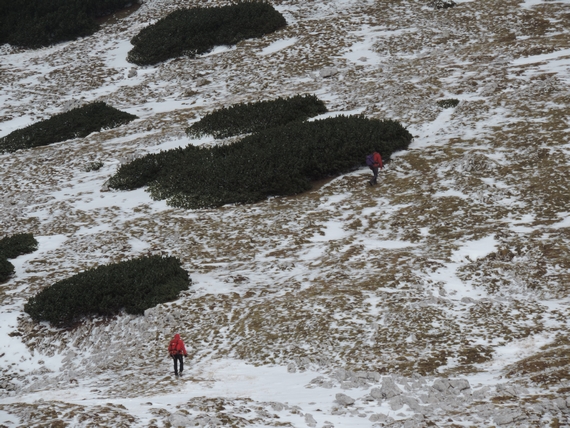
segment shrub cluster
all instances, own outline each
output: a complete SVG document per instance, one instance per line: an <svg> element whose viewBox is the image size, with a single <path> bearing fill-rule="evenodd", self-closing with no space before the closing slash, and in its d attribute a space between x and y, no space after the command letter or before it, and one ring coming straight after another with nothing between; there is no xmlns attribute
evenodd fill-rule
<svg viewBox="0 0 570 428"><path fill-rule="evenodd" d="M188 289L190 280L187 272L181 268L180 261L173 257L149 256L97 267L85 271L51 285L29 299L23 308L35 322L47 321L59 327L68 326L83 317L92 316L110 316L118 313L123 309L130 314L143 314L145 309L176 299L180 291Z"/></svg>
<svg viewBox="0 0 570 428"><path fill-rule="evenodd" d="M128 0L26 0L0 0L0 44L8 43L12 45L28 48L39 48L89 35L97 31L99 27L93 18L110 14L119 9L126 7Z"/></svg>
<svg viewBox="0 0 570 428"><path fill-rule="evenodd" d="M283 16L268 3L263 1L248 1L220 7L180 9L173 12L164 18L140 31L131 41L134 47L128 54L127 60L132 63L140 65L150 65L183 55L187 55L191 57L208 52L214 47L220 45L233 45L244 39L260 37L284 27L286 22Z"/></svg>
<svg viewBox="0 0 570 428"><path fill-rule="evenodd" d="M291 122L302 121L328 111L325 104L314 95L297 95L286 99L282 98L272 100L238 104L220 109L206 115L198 122L186 129L188 136L201 137L205 135L212 135L216 138L225 138L237 135L256 132L270 128L285 125Z"/></svg>
<svg viewBox="0 0 570 428"><path fill-rule="evenodd" d="M365 156L376 148L387 161L394 151L406 149L412 140L412 135L396 121L369 119L362 116L342 116L309 122L294 122L281 127L271 128L248 136L233 144L209 148L190 146L148 155L121 167L109 182L111 188L128 190L148 185L152 197L156 199L167 199L169 204L179 207L192 208L215 207L230 203L253 203L271 195L289 195L299 193L310 189L310 181L349 171L365 164Z"/></svg>
<svg viewBox="0 0 570 428"><path fill-rule="evenodd" d="M19 149L25 149L39 146L43 146L75 138L84 137L93 132L98 132L105 128L113 128L129 122L138 117L121 111L107 105L103 102L95 102L55 115L48 119L15 131L0 139L0 152L13 152Z"/></svg>
<svg viewBox="0 0 570 428"><path fill-rule="evenodd" d="M23 233L14 235L0 239L0 282L6 281L14 272L14 267L8 260L37 250L38 243L31 233Z"/></svg>
<svg viewBox="0 0 570 428"><path fill-rule="evenodd" d="M446 100L441 100L437 101L437 105L442 108L446 109L447 108L452 108L456 107L459 103L459 100L457 99L444 99Z"/></svg>
<svg viewBox="0 0 570 428"><path fill-rule="evenodd" d="M436 9L444 9L451 8L456 6L455 2L451 0L433 0L430 5Z"/></svg>

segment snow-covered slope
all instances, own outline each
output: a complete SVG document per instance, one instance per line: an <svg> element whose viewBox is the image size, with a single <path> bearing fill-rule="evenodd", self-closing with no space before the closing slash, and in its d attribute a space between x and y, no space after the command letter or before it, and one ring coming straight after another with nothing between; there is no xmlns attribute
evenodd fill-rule
<svg viewBox="0 0 570 428"><path fill-rule="evenodd" d="M0 47L0 136L79 104L99 100L140 117L128 125L46 147L0 155L0 236L32 231L40 244L37 252L12 260L17 275L0 286L0 426L157 426L295 426L341 427L400 426L569 426L570 390L569 328L570 240L570 138L570 5L567 1L519 0L458 1L455 8L435 9L428 0L388 0L284 1L274 3L290 24L279 32L193 59L179 58L151 67L136 67L126 61L130 38L151 22L179 7L218 2L148 0L131 15L111 20L94 36L36 51ZM184 211L150 199L146 191L106 192L103 185L120 164L141 155L187 144L214 144L213 139L189 140L183 129L210 110L235 103L293 95L312 92L325 101L332 114L355 114L400 120L416 136L409 150L393 157L375 188L366 185L371 173L365 168L318 184L307 194L212 210ZM34 324L23 311L24 302L40 289L86 268L148 253L176 255L193 278L193 286L176 301L148 310L143 318L125 315L109 320L89 320L69 331ZM165 350L172 334L180 333L191 349L184 377L175 379ZM456 108L440 108L437 101L452 98L460 100ZM87 172L89 164L101 160L103 168ZM332 68L338 73L326 78L319 71Z"/></svg>

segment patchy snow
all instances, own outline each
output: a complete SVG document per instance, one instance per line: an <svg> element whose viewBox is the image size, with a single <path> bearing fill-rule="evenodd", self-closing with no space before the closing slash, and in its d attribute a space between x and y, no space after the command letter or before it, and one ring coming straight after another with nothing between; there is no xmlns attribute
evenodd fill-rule
<svg viewBox="0 0 570 428"><path fill-rule="evenodd" d="M541 358L546 349L568 349L558 338L568 336L568 236L569 94L568 3L563 1L509 0L494 5L470 0L455 0L457 7L438 11L424 2L408 1L377 4L371 1L283 2L278 7L289 23L285 29L264 38L218 48L195 59L182 58L143 68L126 62L131 38L144 26L178 6L179 1L149 0L131 15L89 37L32 52L0 47L0 137L62 111L73 102L103 101L140 117L126 126L32 150L0 155L0 235L32 231L39 243L38 251L11 260L16 275L0 287L0 426L47 426L53 417L73 426L173 426L173 422L260 427L276 425L354 427L393 426L492 426L503 410L526 411L516 426L545 426L567 417L567 409L554 404L554 397L568 399L568 367L560 367L560 379L548 385L552 370L535 365L536 373L504 375L526 359ZM216 107L311 92L326 102L329 112L311 120L355 114L400 120L415 137L409 151L393 154L376 187L366 185L371 171L363 167L315 186L304 194L246 205L187 211L153 200L144 188L128 192L105 191L104 184L121 165L143 155L188 145L205 146L219 143L211 137L190 139L183 130ZM23 310L26 300L42 288L88 267L144 254L169 254L180 258L194 282L178 300L152 308L139 317L122 314L110 320L91 319L66 332L31 322ZM181 333L190 351L183 378L175 379L164 347L175 332ZM324 67L335 67L340 73L325 79L318 74ZM442 109L436 101L458 99L458 107ZM460 390L443 382L449 378L462 388L467 380L471 388ZM102 168L87 172L87 164L101 160ZM516 398L503 402L507 390L516 392ZM392 398L382 398L395 386L400 389Z"/></svg>

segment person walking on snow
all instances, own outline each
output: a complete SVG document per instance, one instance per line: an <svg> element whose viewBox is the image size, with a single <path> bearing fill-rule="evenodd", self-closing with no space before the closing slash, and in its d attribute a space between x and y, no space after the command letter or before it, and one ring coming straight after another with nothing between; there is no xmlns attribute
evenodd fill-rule
<svg viewBox="0 0 570 428"><path fill-rule="evenodd" d="M176 376L182 375L184 365L183 358L187 356L187 352L184 343L181 338L179 334L175 334L172 340L170 341L168 349L170 355L173 360L174 364L174 372ZM177 369L179 364L179 370Z"/></svg>
<svg viewBox="0 0 570 428"><path fill-rule="evenodd" d="M383 169L383 165L381 156L378 151L374 151L373 153L367 156L366 160L367 164L373 173L373 178L369 182L370 185L376 185L377 183L378 173L379 169Z"/></svg>

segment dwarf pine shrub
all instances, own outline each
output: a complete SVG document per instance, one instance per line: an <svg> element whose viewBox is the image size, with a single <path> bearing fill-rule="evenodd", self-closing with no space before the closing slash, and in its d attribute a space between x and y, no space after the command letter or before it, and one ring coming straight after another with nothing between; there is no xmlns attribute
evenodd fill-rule
<svg viewBox="0 0 570 428"><path fill-rule="evenodd" d="M188 289L190 281L188 273L182 268L179 260L174 257L149 256L97 267L85 271L51 285L29 299L23 308L35 322L48 321L57 326L67 326L84 317L95 316L108 316L116 314L123 310L130 314L143 314L145 310L158 304L176 299L181 291Z"/></svg>
<svg viewBox="0 0 570 428"><path fill-rule="evenodd" d="M80 1L72 0L0 0L0 44L8 43L15 46L30 48L37 48L75 39L92 34L100 28L93 18L110 14L128 5L129 0L84 0Z"/></svg>
<svg viewBox="0 0 570 428"><path fill-rule="evenodd" d="M220 7L199 7L187 9L179 9L140 31L131 41L134 47L128 54L127 60L132 63L140 65L152 65L173 58L184 55L192 57L209 51L216 46L223 45L233 45L244 39L256 38L275 31L285 26L286 22L283 16L268 3L263 1L247 1Z"/></svg>
<svg viewBox="0 0 570 428"><path fill-rule="evenodd" d="M5 258L15 258L21 255L30 253L37 250L38 243L31 233L21 233L0 239L0 255Z"/></svg>
<svg viewBox="0 0 570 428"><path fill-rule="evenodd" d="M291 122L302 121L328 111L325 104L314 95L297 95L292 97L249 103L243 103L225 107L208 114L185 130L189 136L200 137L207 135L212 135L216 138L225 138L237 135L256 132L269 128L285 125Z"/></svg>
<svg viewBox="0 0 570 428"><path fill-rule="evenodd" d="M4 282L15 272L14 267L7 259L15 258L21 255L30 253L37 250L38 243L31 233L21 233L0 239L0 282Z"/></svg>
<svg viewBox="0 0 570 428"><path fill-rule="evenodd" d="M0 283L1 283L7 280L14 274L15 270L14 266L9 262L6 258L0 257Z"/></svg>
<svg viewBox="0 0 570 428"><path fill-rule="evenodd" d="M445 100L441 100L437 101L437 105L442 108L446 109L448 108L452 108L456 107L459 103L459 100L457 99L443 99Z"/></svg>
<svg viewBox="0 0 570 428"><path fill-rule="evenodd" d="M26 149L39 146L43 146L71 139L84 137L93 132L98 132L106 128L113 128L128 123L138 117L109 106L102 102L94 102L53 116L48 119L15 131L0 139L0 152L13 152L19 149Z"/></svg>
<svg viewBox="0 0 570 428"><path fill-rule="evenodd" d="M272 128L252 134L233 144L208 148L192 146L147 155L121 167L109 182L111 188L128 190L147 185L153 199L165 199L173 206L188 208L214 207L232 203L253 203L272 195L290 195L309 190L312 181L349 171L364 165L366 155L376 148L387 161L393 152L407 148L413 136L395 120L368 119L362 116L341 116L310 122L294 122L284 126Z"/></svg>

